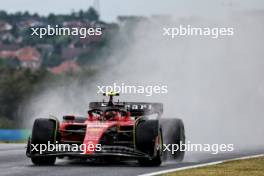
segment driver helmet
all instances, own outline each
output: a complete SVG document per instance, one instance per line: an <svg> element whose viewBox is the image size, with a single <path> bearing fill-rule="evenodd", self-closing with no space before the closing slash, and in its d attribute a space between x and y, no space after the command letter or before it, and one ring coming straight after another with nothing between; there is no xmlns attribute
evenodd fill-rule
<svg viewBox="0 0 264 176"><path fill-rule="evenodd" d="M116 116L116 112L114 111L107 111L105 114L105 118L106 120L114 118Z"/></svg>

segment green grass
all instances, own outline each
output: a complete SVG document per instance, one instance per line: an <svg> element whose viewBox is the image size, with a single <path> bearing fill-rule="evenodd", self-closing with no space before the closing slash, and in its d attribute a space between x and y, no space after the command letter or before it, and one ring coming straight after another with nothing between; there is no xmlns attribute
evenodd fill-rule
<svg viewBox="0 0 264 176"><path fill-rule="evenodd" d="M264 176L264 157L259 157L259 158L243 160L233 161L223 163L212 166L208 166L199 168L192 169L181 171L165 174L161 175L164 176Z"/></svg>

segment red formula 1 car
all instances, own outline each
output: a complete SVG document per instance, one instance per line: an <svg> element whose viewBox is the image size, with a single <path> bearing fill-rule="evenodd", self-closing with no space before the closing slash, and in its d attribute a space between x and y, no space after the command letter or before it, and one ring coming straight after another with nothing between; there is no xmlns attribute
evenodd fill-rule
<svg viewBox="0 0 264 176"><path fill-rule="evenodd" d="M108 102L90 102L89 109L87 117L78 117L71 115L64 116L61 123L55 118L40 118L35 120L32 131L32 134L28 141L26 155L31 158L32 162L37 165L47 165L54 164L57 157L61 158L67 156L72 158L105 159L121 158L128 159L134 159L138 160L140 165L157 166L161 164L163 159L169 157L181 161L184 156L184 151L179 150L172 153L164 150L163 144L179 144L185 142L185 137L184 128L182 120L174 118L161 118L163 111L163 105L159 103L125 102L113 102L113 96L119 95L116 93L107 93L106 95L110 97Z"/></svg>

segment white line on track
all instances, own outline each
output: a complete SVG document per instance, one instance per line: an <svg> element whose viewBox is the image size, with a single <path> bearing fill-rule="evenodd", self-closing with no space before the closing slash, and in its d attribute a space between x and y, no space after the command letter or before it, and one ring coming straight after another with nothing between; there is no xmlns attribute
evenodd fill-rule
<svg viewBox="0 0 264 176"><path fill-rule="evenodd" d="M242 160L255 158L262 157L264 156L264 154L259 154L261 155L255 155L242 157L231 159L230 159L219 161L207 163L194 165L193 166L189 166L178 168L171 169L165 170L149 173L138 175L139 176L152 176L159 175L172 172L180 171L190 169L203 167L208 166L220 164L225 162L232 161Z"/></svg>

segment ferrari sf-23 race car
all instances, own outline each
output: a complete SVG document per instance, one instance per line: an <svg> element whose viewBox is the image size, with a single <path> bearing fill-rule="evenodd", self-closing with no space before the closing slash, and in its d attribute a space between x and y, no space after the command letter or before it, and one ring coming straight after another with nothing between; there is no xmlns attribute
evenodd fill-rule
<svg viewBox="0 0 264 176"><path fill-rule="evenodd" d="M163 103L125 102L113 101L113 97L120 94L111 92L103 95L109 96L109 102L90 102L87 117L79 117L72 115L65 115L61 123L57 118L39 118L34 121L32 132L27 144L26 155L31 158L32 162L36 165L51 165L55 163L56 159L65 157L72 158L78 158L94 160L105 160L110 161L114 159L130 159L137 160L141 166L159 166L164 159L170 159L182 161L184 157L184 151L179 150L174 152L164 151L163 144L175 144L179 145L185 143L185 135L183 123L181 119L173 118L165 118L161 117L163 112Z"/></svg>

